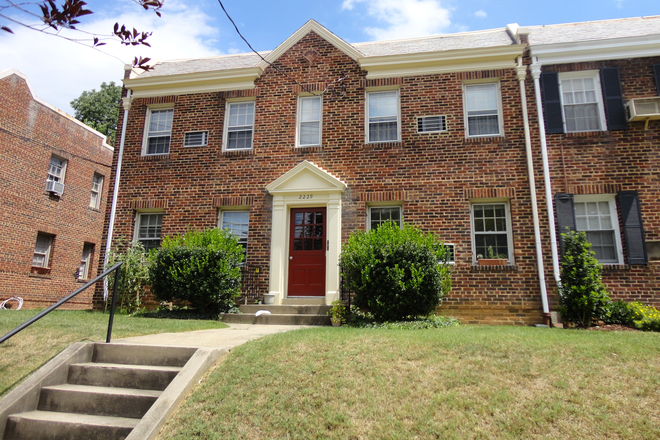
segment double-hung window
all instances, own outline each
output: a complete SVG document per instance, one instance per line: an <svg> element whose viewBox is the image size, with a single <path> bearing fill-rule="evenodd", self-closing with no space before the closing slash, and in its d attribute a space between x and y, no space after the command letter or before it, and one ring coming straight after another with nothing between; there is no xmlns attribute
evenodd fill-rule
<svg viewBox="0 0 660 440"><path fill-rule="evenodd" d="M585 232L588 240L592 245L591 250L595 252L598 262L606 264L622 264L622 250L615 199L614 195L598 195L584 196L576 195L574 203L576 230Z"/></svg>
<svg viewBox="0 0 660 440"><path fill-rule="evenodd" d="M163 213L138 213L136 220L136 226L134 239L140 242L147 251L160 247L162 223Z"/></svg>
<svg viewBox="0 0 660 440"><path fill-rule="evenodd" d="M49 266L51 250L52 245L54 236L53 235L41 232L38 232L36 241L35 248L33 255L32 266L35 267L48 268Z"/></svg>
<svg viewBox="0 0 660 440"><path fill-rule="evenodd" d="M581 72L559 73L559 82L563 112L565 132L584 132L605 130L606 126L599 75L598 71L585 71Z"/></svg>
<svg viewBox="0 0 660 440"><path fill-rule="evenodd" d="M472 204L472 231L474 255L474 262L482 258L487 258L491 255L498 255L506 257L511 262L512 239L511 235L510 216L507 202L498 202L496 203L476 203Z"/></svg>
<svg viewBox="0 0 660 440"><path fill-rule="evenodd" d="M498 136L502 134L502 116L499 83L485 83L483 84L468 84L464 85L464 95L466 127L467 137L492 136Z"/></svg>
<svg viewBox="0 0 660 440"><path fill-rule="evenodd" d="M227 229L238 238L238 242L243 248L245 257L247 254L248 232L249 228L249 210L243 211L221 211L220 216L220 229Z"/></svg>
<svg viewBox="0 0 660 440"><path fill-rule="evenodd" d="M99 209L101 199L103 183L103 176L98 174L94 174L93 179L90 198L90 207L95 209Z"/></svg>
<svg viewBox="0 0 660 440"><path fill-rule="evenodd" d="M51 156L47 177L46 190L52 192L59 194L63 194L64 184L63 185L67 162L67 161L63 159L56 156Z"/></svg>
<svg viewBox="0 0 660 440"><path fill-rule="evenodd" d="M170 149L171 133L172 129L173 113L173 109L149 109L147 120L147 133L144 152L147 155L169 154Z"/></svg>
<svg viewBox="0 0 660 440"><path fill-rule="evenodd" d="M391 142L400 140L400 122L399 99L399 90L391 90L389 91L367 92L367 119L368 123L367 132L367 141L371 143L376 142Z"/></svg>
<svg viewBox="0 0 660 440"><path fill-rule="evenodd" d="M88 279L89 275L89 271L91 264L92 257L94 250L94 243L84 243L81 259L81 262L78 274L78 280L84 280Z"/></svg>
<svg viewBox="0 0 660 440"><path fill-rule="evenodd" d="M253 148L254 121L255 113L255 101L249 102L231 102L227 104L227 112L225 128L225 150L229 151L234 150L248 150Z"/></svg>
<svg viewBox="0 0 660 440"><path fill-rule="evenodd" d="M402 206L373 206L368 208L368 230L374 230L386 222L394 222L400 229L402 226Z"/></svg>
<svg viewBox="0 0 660 440"><path fill-rule="evenodd" d="M320 96L313 96L311 97L299 97L298 102L298 130L297 132L298 146L302 147L307 146L317 146L321 145L322 109L322 100Z"/></svg>

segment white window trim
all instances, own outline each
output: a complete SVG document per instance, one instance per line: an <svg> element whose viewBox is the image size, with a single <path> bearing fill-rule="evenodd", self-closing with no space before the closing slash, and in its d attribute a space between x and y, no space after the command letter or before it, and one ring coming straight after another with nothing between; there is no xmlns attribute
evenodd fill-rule
<svg viewBox="0 0 660 440"><path fill-rule="evenodd" d="M495 137L504 136L504 127L502 103L501 88L500 81L482 81L478 82L463 83L463 108L464 114L465 136L467 138L474 138ZM498 120L498 134L473 135L469 135L469 125L467 103L467 89L471 86L486 85L489 84L494 84L496 85Z"/></svg>
<svg viewBox="0 0 660 440"><path fill-rule="evenodd" d="M52 154L49 160L48 164L47 177L46 182L53 181L58 183L64 186L65 177L68 165L68 160L63 158L60 156ZM61 173L59 177L51 174L50 169L51 162L53 158L59 160L63 163ZM55 178L60 179L55 181Z"/></svg>
<svg viewBox="0 0 660 440"><path fill-rule="evenodd" d="M366 229L367 231L371 230L371 208L398 208L400 213L400 223L399 227L403 229L404 219L404 214L403 205L390 202L385 203L370 203L367 207L367 216Z"/></svg>
<svg viewBox="0 0 660 440"><path fill-rule="evenodd" d="M558 74L559 84L559 92L562 111L561 111L564 133L571 133L588 132L603 131L607 131L607 123L605 115L602 89L600 81L600 72L597 70L586 70L588 71L565 72L561 72ZM564 106L563 90L562 85L562 79L579 79L582 78L593 78L595 85L595 92L599 116L600 130L573 131L568 131L567 128Z"/></svg>
<svg viewBox="0 0 660 440"><path fill-rule="evenodd" d="M82 269L84 263L84 270L79 270L78 279L81 280L87 280L89 277L89 271L92 260L92 257L94 253L95 243L83 242L83 249L81 257L81 263L80 268ZM90 248L90 252L85 259L85 249Z"/></svg>
<svg viewBox="0 0 660 440"><path fill-rule="evenodd" d="M148 241L149 239L144 240L139 238L139 233L141 216L144 215L162 214L164 219L164 211L161 209L146 209L144 210L137 211L134 220L134 228L133 241L140 241L138 242ZM163 236L162 235L162 218L161 221L161 235L158 239L162 241ZM155 240L154 238L150 240Z"/></svg>
<svg viewBox="0 0 660 440"><path fill-rule="evenodd" d="M617 254L617 262L607 262L601 264L624 265L624 259L621 235L619 225L619 219L616 202L616 194L599 194L597 195L574 195L574 203L595 202L608 202L611 220L612 222L615 238L615 246ZM576 231L577 229L577 223L576 225Z"/></svg>
<svg viewBox="0 0 660 440"><path fill-rule="evenodd" d="M297 102L297 110L296 133L296 147L309 147L320 146L322 145L323 125L323 101L322 96L307 96L303 95L298 97ZM306 144L302 145L300 142L301 135L300 135L302 120L301 116L302 108L302 101L306 99L320 99L319 122L319 142L315 144Z"/></svg>
<svg viewBox="0 0 660 440"><path fill-rule="evenodd" d="M167 153L158 153L148 154L148 145L150 122L151 116L154 111L169 110L173 110L173 122L174 120L174 107L170 104L161 104L159 105L152 105L147 108L147 114L145 118L145 123L143 136L142 151L142 156L161 156L169 154L171 150L172 144L172 133L170 130L170 148Z"/></svg>
<svg viewBox="0 0 660 440"><path fill-rule="evenodd" d="M487 205L504 204L507 230L507 240L508 254L507 265L514 265L514 259L513 236L511 215L510 208L510 203L508 199L475 199L470 201L470 221L471 243L472 256L473 264L478 264L477 257L474 224L474 205Z"/></svg>
<svg viewBox="0 0 660 440"><path fill-rule="evenodd" d="M39 231L35 243L33 253L33 257L31 262L31 266L34 267L46 268L46 269L50 268L50 256L52 248L53 243L55 236L51 234ZM39 239L39 235L47 236L50 239L46 251L43 253L37 251L36 247ZM34 254L39 254L44 256L44 265L34 265Z"/></svg>
<svg viewBox="0 0 660 440"><path fill-rule="evenodd" d="M365 93L365 135L366 143L380 143L401 142L401 116L400 93L400 88L384 88L368 89ZM395 140L379 141L371 141L369 137L369 128L370 124L369 119L369 103L370 95L381 93L390 92L392 91L396 91L397 109L397 137Z"/></svg>
<svg viewBox="0 0 660 440"><path fill-rule="evenodd" d="M245 99L241 98L236 100L232 99L227 99L225 107L225 115L223 129L223 135L222 150L223 152L240 151L248 151L253 150L254 146L255 131L256 121L256 99ZM251 143L249 148L233 149L228 149L228 133L229 125L230 109L231 105L239 104L243 104L246 103L253 103L254 108Z"/></svg>
<svg viewBox="0 0 660 440"><path fill-rule="evenodd" d="M453 253L454 259L453 261L451 260L447 263L452 265L456 264L456 247L454 243L448 243L447 242L443 243L443 245L449 248L451 248L453 249Z"/></svg>
<svg viewBox="0 0 660 440"><path fill-rule="evenodd" d="M104 180L104 176L97 173L93 173L92 187L90 191L90 202L89 206L94 209L98 209L100 208L103 186ZM98 177L100 178L100 182L98 186L98 190L94 189L95 182L93 178ZM96 199L94 199L94 194L96 194Z"/></svg>

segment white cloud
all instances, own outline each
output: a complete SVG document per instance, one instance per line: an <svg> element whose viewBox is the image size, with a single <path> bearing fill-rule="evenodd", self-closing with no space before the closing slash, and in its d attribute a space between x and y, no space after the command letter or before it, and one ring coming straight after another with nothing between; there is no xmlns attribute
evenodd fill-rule
<svg viewBox="0 0 660 440"><path fill-rule="evenodd" d="M368 15L377 21L385 24L384 27L371 26L363 29L366 33L376 40L397 39L428 35L440 33L451 25L449 8L443 8L439 0L343 0L342 9L350 10L354 9L356 3L366 3Z"/></svg>
<svg viewBox="0 0 660 440"><path fill-rule="evenodd" d="M487 13L483 10L479 10L475 12L474 15L479 18L485 18L487 17Z"/></svg>
<svg viewBox="0 0 660 440"><path fill-rule="evenodd" d="M625 0L617 0L616 3L617 8L619 9L623 8L623 4Z"/></svg>
<svg viewBox="0 0 660 440"><path fill-rule="evenodd" d="M15 34L0 33L0 70L13 67L27 75L38 97L67 112L74 114L68 103L85 90L98 89L100 83L113 81L119 85L123 76L123 64L132 62L134 56L169 59L200 57L216 55L221 53L212 47L219 32L209 24L212 18L196 7L189 7L184 1L170 0L162 11L162 17L158 18L152 11L144 11L131 2L125 4L121 14L106 19L102 10L84 18L78 29L105 35L110 33L115 22L123 23L140 31L152 31L153 35L148 40L152 47L141 46L127 47L119 45L115 40L100 48L110 56L81 45L12 25ZM71 33L71 37L82 38L80 33Z"/></svg>

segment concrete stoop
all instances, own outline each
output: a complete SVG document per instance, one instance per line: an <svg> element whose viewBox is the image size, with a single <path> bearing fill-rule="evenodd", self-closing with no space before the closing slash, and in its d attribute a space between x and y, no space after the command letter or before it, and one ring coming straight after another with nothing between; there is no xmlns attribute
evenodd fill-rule
<svg viewBox="0 0 660 440"><path fill-rule="evenodd" d="M155 436L167 417L176 407L189 387L226 351L211 349L93 343L75 343L67 348L0 401L0 440L93 439L98 440L149 439Z"/></svg>
<svg viewBox="0 0 660 440"><path fill-rule="evenodd" d="M331 325L330 317L327 314L331 307L323 304L295 304L273 305L258 305L243 305L239 306L240 314L225 314L221 315L222 321L228 323L257 324L286 325ZM260 314L260 316L255 315L260 311L266 311L271 314Z"/></svg>

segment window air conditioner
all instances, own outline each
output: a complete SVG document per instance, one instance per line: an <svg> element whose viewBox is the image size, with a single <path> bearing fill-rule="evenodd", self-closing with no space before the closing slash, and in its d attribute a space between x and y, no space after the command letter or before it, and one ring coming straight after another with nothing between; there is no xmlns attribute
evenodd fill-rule
<svg viewBox="0 0 660 440"><path fill-rule="evenodd" d="M46 191L54 193L61 194L63 193L64 186L62 183L49 180L46 183Z"/></svg>
<svg viewBox="0 0 660 440"><path fill-rule="evenodd" d="M640 98L632 99L625 104L626 113L628 121L641 121L656 120L660 119L660 96L648 98Z"/></svg>

